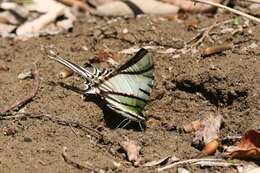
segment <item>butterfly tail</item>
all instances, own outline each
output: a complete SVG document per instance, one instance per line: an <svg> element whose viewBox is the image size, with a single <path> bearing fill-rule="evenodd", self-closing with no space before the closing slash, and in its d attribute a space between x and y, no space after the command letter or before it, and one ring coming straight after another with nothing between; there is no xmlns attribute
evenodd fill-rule
<svg viewBox="0 0 260 173"><path fill-rule="evenodd" d="M67 67L76 73L80 75L89 81L94 78L94 75L88 70L67 60L66 60L58 55L54 52L53 51L49 51L48 57L51 59L52 59Z"/></svg>

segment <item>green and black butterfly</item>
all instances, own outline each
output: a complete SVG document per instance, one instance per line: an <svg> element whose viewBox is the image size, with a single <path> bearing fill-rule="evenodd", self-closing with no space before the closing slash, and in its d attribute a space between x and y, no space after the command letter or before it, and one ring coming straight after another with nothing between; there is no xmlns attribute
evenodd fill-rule
<svg viewBox="0 0 260 173"><path fill-rule="evenodd" d="M129 120L141 123L145 121L145 117L143 116L142 111L146 104L148 100L153 87L154 81L154 66L153 61L151 55L148 51L142 48L132 58L119 68L115 70L107 69L100 69L93 66L85 68L82 67L62 58L53 52L51 50L49 57L64 65L80 75L86 80L85 84L84 95L87 96L91 94L99 95L106 103L109 108L120 114Z"/></svg>

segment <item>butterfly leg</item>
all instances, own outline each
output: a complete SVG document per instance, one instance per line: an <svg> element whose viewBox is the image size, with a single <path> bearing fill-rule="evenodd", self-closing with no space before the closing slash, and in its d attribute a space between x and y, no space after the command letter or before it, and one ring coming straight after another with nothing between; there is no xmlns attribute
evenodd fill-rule
<svg viewBox="0 0 260 173"><path fill-rule="evenodd" d="M141 130L142 131L144 131L144 129L141 121L138 122L138 123Z"/></svg>
<svg viewBox="0 0 260 173"><path fill-rule="evenodd" d="M131 123L131 120L129 119L122 128L124 128Z"/></svg>
<svg viewBox="0 0 260 173"><path fill-rule="evenodd" d="M120 122L119 125L116 128L120 128L122 124L125 123L125 125L123 126L122 127L124 128L127 125L132 121L127 118L126 118ZM126 121L127 121L127 122ZM130 121L130 122L129 121ZM126 123L125 122L126 122Z"/></svg>

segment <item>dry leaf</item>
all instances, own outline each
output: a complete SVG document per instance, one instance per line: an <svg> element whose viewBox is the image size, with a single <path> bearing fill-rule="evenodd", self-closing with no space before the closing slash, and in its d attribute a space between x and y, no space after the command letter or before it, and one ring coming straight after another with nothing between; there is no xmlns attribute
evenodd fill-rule
<svg viewBox="0 0 260 173"><path fill-rule="evenodd" d="M201 128L202 124L202 121L200 120L196 120L192 122L184 125L183 126L184 133L185 132L187 133L195 131Z"/></svg>
<svg viewBox="0 0 260 173"><path fill-rule="evenodd" d="M255 130L248 130L245 135L242 137L238 146L232 146L227 148L226 153L229 157L233 158L248 159L260 159L260 132L259 132Z"/></svg>
<svg viewBox="0 0 260 173"><path fill-rule="evenodd" d="M193 2L189 0L161 0L164 2L170 3L175 5L181 8L181 9L185 11L196 12L210 12L215 10L217 8L209 5L208 5L196 3L196 4ZM222 0L210 0L213 2L217 3L221 3L224 1Z"/></svg>
<svg viewBox="0 0 260 173"><path fill-rule="evenodd" d="M56 19L58 17L63 15L64 13L64 8L60 8L54 11L51 11L41 16L34 20L29 22L29 21L25 23L19 27L18 26L16 33L18 34L16 35L28 36L35 35L39 33L39 31L51 23L53 23Z"/></svg>
<svg viewBox="0 0 260 173"><path fill-rule="evenodd" d="M112 50L104 49L106 50L101 50L98 52L97 59L100 62L107 62L111 65L114 66L118 66L119 63L122 58L118 52L110 51Z"/></svg>
<svg viewBox="0 0 260 173"><path fill-rule="evenodd" d="M221 115L217 113L218 114L212 114L206 118L200 121L200 128L195 132L195 136L193 140L193 144L192 145L197 147L198 148L202 148L203 146L203 153L207 155L215 153L218 147L218 141L219 135L218 137L219 130L221 125L222 117Z"/></svg>
<svg viewBox="0 0 260 173"><path fill-rule="evenodd" d="M176 6L168 3L164 3L159 1L153 0L145 0L147 1L141 0L132 0L130 1L142 10L142 13L154 15L172 15L177 14L178 10L179 12L179 7ZM97 7L95 10L91 11L92 14L100 16L134 16L135 14L135 12L123 1L116 1L114 2L105 4Z"/></svg>
<svg viewBox="0 0 260 173"><path fill-rule="evenodd" d="M255 165L250 164L246 164L246 165L238 167L237 166L238 173L259 173L260 171L260 167L256 167Z"/></svg>
<svg viewBox="0 0 260 173"><path fill-rule="evenodd" d="M242 173L259 173L260 171L260 167L256 167L258 168L254 168L245 172Z"/></svg>
<svg viewBox="0 0 260 173"><path fill-rule="evenodd" d="M138 164L141 160L139 153L141 149L140 145L138 145L136 141L128 140L126 141L124 141L120 142L120 144L124 150L125 150L127 154L128 160L135 163L136 164Z"/></svg>
<svg viewBox="0 0 260 173"><path fill-rule="evenodd" d="M218 114L211 114L208 118L203 120L201 123L201 128L200 128L196 131L194 140L199 140L206 144L210 142L219 138L218 135L219 130L221 125L222 117L221 115L217 113Z"/></svg>
<svg viewBox="0 0 260 173"><path fill-rule="evenodd" d="M90 11L90 7L84 2L79 1L75 0L58 0L58 1L63 3L69 6L75 7L84 12L86 12Z"/></svg>

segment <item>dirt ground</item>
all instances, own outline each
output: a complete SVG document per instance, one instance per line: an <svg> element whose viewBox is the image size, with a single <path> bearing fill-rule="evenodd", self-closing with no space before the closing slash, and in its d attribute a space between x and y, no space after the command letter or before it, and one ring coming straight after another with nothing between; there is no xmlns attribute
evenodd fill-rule
<svg viewBox="0 0 260 173"><path fill-rule="evenodd" d="M90 172L90 170L77 168L65 162L62 156L63 147L67 147L67 155L73 160L92 169L101 169L107 172L156 172L155 168L136 167L126 159L126 155L120 148L119 142L128 139L139 141L142 147L141 154L143 161L156 160L170 155L185 159L196 157L201 151L191 146L194 135L193 133L184 133L181 129L182 125L218 112L223 116L223 123L220 133L220 138L244 134L249 129L260 129L260 25L241 19L240 25L235 25L233 21L217 26L202 43L199 48L218 45L228 42L234 44L233 48L220 53L204 57L188 42L199 33L194 27L202 28L212 25L215 21L222 22L232 18L231 14L222 14L215 18L198 15L188 16L185 22L161 17L149 17L106 19L90 16L80 18L71 32L52 36L44 36L23 41L17 41L6 38L0 38L0 63L9 67L9 71L0 71L0 107L2 108L11 104L32 92L35 85L35 78L20 80L16 77L22 72L35 69L34 63L37 63L41 81L40 88L36 96L28 103L17 108L12 112L19 112L24 111L34 113L30 117L26 116L0 120L0 172L56 172ZM103 67L108 66L105 56L110 54L105 52L116 52L133 47L153 46L157 48L151 50L155 65L155 85L149 102L145 108L144 113L148 120L147 127L143 132L134 126L123 128L115 128L120 121L117 116L99 106L99 101L91 100L83 101L79 94L63 87L61 83L73 86L82 87L83 80L76 75L62 80L58 74L64 67L49 59L43 49L44 45L50 47L64 57L82 65L87 62ZM236 172L235 168L204 168L197 166L181 165L192 172ZM174 168L167 171L174 172L178 169ZM47 118L47 114L53 118Z"/></svg>

